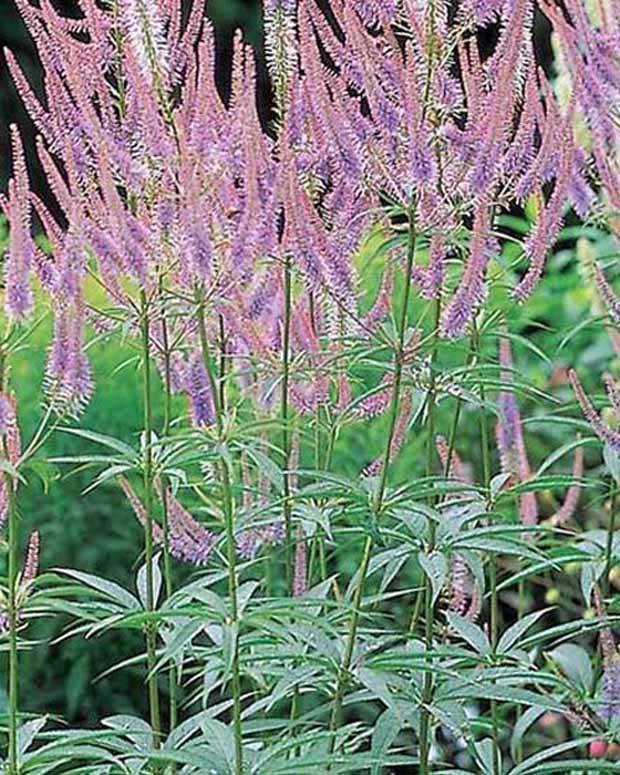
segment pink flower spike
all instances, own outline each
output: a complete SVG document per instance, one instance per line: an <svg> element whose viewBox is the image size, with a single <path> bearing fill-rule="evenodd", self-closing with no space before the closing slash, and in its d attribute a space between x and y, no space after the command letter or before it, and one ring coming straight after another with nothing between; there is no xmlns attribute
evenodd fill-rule
<svg viewBox="0 0 620 775"><path fill-rule="evenodd" d="M31 584L37 575L39 567L40 545L40 534L36 531L30 535L25 562L22 575L22 582L25 586Z"/></svg>
<svg viewBox="0 0 620 775"><path fill-rule="evenodd" d="M581 492L581 487L578 483L570 486L567 492L564 502L555 514L550 519L552 526L561 527L569 521L576 511ZM582 447L576 447L574 454L573 467L572 474L573 478L578 479L582 477L584 468L584 455Z"/></svg>
<svg viewBox="0 0 620 775"><path fill-rule="evenodd" d="M620 433L609 428L603 421L586 394L580 381L575 371L570 369L568 375L576 397L585 418L601 441L610 445L616 452L620 452Z"/></svg>
<svg viewBox="0 0 620 775"><path fill-rule="evenodd" d="M302 525L300 523L297 530L295 558L293 581L293 597L302 597L307 591L307 560L306 541Z"/></svg>

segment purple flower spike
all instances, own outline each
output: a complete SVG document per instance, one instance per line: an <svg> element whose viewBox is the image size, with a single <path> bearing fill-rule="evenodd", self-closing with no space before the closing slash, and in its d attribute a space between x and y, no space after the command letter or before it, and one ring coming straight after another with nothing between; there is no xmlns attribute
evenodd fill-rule
<svg viewBox="0 0 620 775"><path fill-rule="evenodd" d="M575 513L579 500L581 492L581 486L577 484L569 487L564 502L555 514L551 518L551 524L555 526L561 526L567 523ZM574 455L572 476L576 479L580 479L583 474L584 466L584 456L582 447L576 447Z"/></svg>
<svg viewBox="0 0 620 775"><path fill-rule="evenodd" d="M180 560L197 565L206 565L216 540L216 536L190 515L169 491L166 495L168 510L168 516L170 533L169 540L171 554Z"/></svg>
<svg viewBox="0 0 620 775"><path fill-rule="evenodd" d="M610 445L616 452L620 452L620 433L611 429L605 424L587 396L579 379L575 371L571 369L568 376L583 414L600 440Z"/></svg>
<svg viewBox="0 0 620 775"><path fill-rule="evenodd" d="M197 353L190 362L187 379L187 389L190 400L192 421L195 427L200 428L209 427L213 425L215 421L215 417L212 394L206 369L201 355Z"/></svg>
<svg viewBox="0 0 620 775"><path fill-rule="evenodd" d="M27 585L33 582L38 573L39 566L40 546L40 537L38 532L33 532L29 539L25 563L22 574L22 584Z"/></svg>
<svg viewBox="0 0 620 775"><path fill-rule="evenodd" d="M300 597L304 595L307 591L307 561L306 542L303 527L299 525L297 531L294 572L293 577L293 596Z"/></svg>
<svg viewBox="0 0 620 775"><path fill-rule="evenodd" d="M532 477L526 449L519 409L514 393L510 391L501 391L498 401L501 411L501 415L496 426L496 435L503 472L511 474L515 482L526 482ZM520 497L520 514L522 522L526 525L531 526L536 525L538 518L538 508L535 492L525 492ZM513 381L512 370L512 357L509 339L500 338L499 364L505 369L501 374L502 381L509 383Z"/></svg>

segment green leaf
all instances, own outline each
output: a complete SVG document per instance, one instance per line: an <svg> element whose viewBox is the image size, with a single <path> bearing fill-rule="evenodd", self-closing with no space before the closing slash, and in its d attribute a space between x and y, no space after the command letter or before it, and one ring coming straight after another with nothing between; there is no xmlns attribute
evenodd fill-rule
<svg viewBox="0 0 620 775"><path fill-rule="evenodd" d="M432 602L435 603L442 589L446 579L448 570L446 558L440 552L433 552L429 555L423 552L419 552L418 557L420 565L430 581L432 590Z"/></svg>
<svg viewBox="0 0 620 775"><path fill-rule="evenodd" d="M398 712L394 708L388 707L379 717L375 722L372 735L371 748L371 753L374 761L371 771L371 775L381 775L383 768L383 762L386 755L400 732L401 726L401 718Z"/></svg>
<svg viewBox="0 0 620 775"><path fill-rule="evenodd" d="M17 731L17 742L18 756L21 761L24 754L32 744L38 734L47 723L47 715L27 722L19 727Z"/></svg>
<svg viewBox="0 0 620 775"><path fill-rule="evenodd" d="M522 618L510 627L502 635L497 646L499 653L508 653L511 649L527 631L534 624L551 609L545 609L540 611L536 611Z"/></svg>
<svg viewBox="0 0 620 775"><path fill-rule="evenodd" d="M513 731L511 742L511 756L515 761L517 757L517 753L524 735L533 723L535 723L546 711L546 709L538 706L532 706L525 711L518 719Z"/></svg>
<svg viewBox="0 0 620 775"><path fill-rule="evenodd" d="M59 431L90 440L130 457L136 457L136 451L130 446L121 440L107 435L79 428L60 427Z"/></svg>
<svg viewBox="0 0 620 775"><path fill-rule="evenodd" d="M153 608L157 608L157 606L162 585L162 574L159 566L160 552L153 556L151 565L152 573L152 601ZM140 600L145 610L148 610L148 586L147 565L143 564L140 568L137 575L136 586Z"/></svg>
<svg viewBox="0 0 620 775"><path fill-rule="evenodd" d="M605 444L603 450L603 456L606 467L616 484L620 484L620 456L609 444ZM597 444L598 440L596 440Z"/></svg>
<svg viewBox="0 0 620 775"><path fill-rule="evenodd" d="M464 640L471 645L478 654L485 656L491 652L491 645L488 637L481 627L468 619L448 610L446 617L451 628Z"/></svg>
<svg viewBox="0 0 620 775"><path fill-rule="evenodd" d="M495 771L494 763L495 747L493 741L489 738L484 739L474 743L474 749L477 761L483 773L490 775Z"/></svg>
<svg viewBox="0 0 620 775"><path fill-rule="evenodd" d="M593 680L593 672L589 654L580 646L570 643L564 643L552 650L549 655L555 661L559 663L563 671L571 681L574 684L585 692L591 691Z"/></svg>
<svg viewBox="0 0 620 775"><path fill-rule="evenodd" d="M590 606L592 599L592 591L594 586L603 574L605 567L605 562L587 562L581 566L580 584L583 597L586 607Z"/></svg>
<svg viewBox="0 0 620 775"><path fill-rule="evenodd" d="M140 604L138 599L125 589L119 585L106 579L76 570L59 568L57 572L73 578L87 586L91 587L117 603L127 610L135 610L140 608Z"/></svg>

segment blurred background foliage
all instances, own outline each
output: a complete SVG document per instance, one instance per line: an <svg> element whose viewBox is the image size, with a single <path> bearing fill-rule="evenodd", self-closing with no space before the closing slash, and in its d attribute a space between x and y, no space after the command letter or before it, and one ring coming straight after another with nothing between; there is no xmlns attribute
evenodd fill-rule
<svg viewBox="0 0 620 775"><path fill-rule="evenodd" d="M576 244L585 259L589 250L602 259L612 252L607 235L594 229L572 226L565 229L541 287L525 309L516 308L507 295L512 279L507 268L518 247L511 245L490 270L498 279L493 302L510 320L510 330L524 338L513 343L517 371L535 387L552 393L558 403L554 405L533 398L521 401L532 465L534 470L550 452L570 440L571 431L556 423L537 424L536 418L554 411L560 416L574 400L562 377L567 364L577 365L585 376L592 375L588 388L596 387L596 376L613 357L609 340L602 325L585 324L596 312L590 284L584 282L585 262L575 261ZM29 486L20 492L21 532L23 539L35 527L41 531L43 568L75 567L131 586L142 544L142 533L119 489L111 483L83 496L92 472L68 473L66 467L43 466L29 472ZM57 714L72 722L90 725L111 713L145 714L142 671L124 672L97 678L114 663L141 650L141 638L112 631L86 644L81 639L61 640L67 622L49 616L27 631L33 647L25 655L22 707L31 712ZM94 334L89 350L97 389L80 425L137 444L141 423L140 378L129 342L99 342ZM26 440L31 436L42 414L41 385L52 320L41 310L42 320L14 362L12 376L18 395L21 428ZM232 38L238 26L258 46L260 62L260 4L249 0L210 0L210 14L218 30L217 79L224 95L227 89ZM353 477L379 454L385 418L374 423L351 425L338 439L335 457L341 472ZM25 132L29 149L33 149L33 126L21 107L2 58L0 77L0 186L4 188L10 164L7 142L9 124L16 121ZM37 64L32 45L11 0L0 0L0 38L15 51L33 83L37 83ZM384 258L372 239L358 261L366 305L370 305L380 281ZM458 450L466 463L479 465L478 411L465 405L458 437ZM423 468L423 434L413 433L395 466L394 477L403 482ZM83 452L85 441L57 432L44 450L51 457ZM351 576L359 553L356 547L342 543L332 555L330 570ZM603 514L599 491L583 496L579 519L584 524L596 524ZM264 70L260 68L259 106L269 116L270 97ZM530 228L524 217L507 216L504 225L516 235ZM397 583L404 590L418 583L411 563ZM585 449L589 474L596 473L601 462L595 449ZM404 617L406 598L395 598L388 616ZM552 514L558 492L541 497L543 513ZM45 194L32 152L29 159L30 172ZM377 376L360 372L359 381L369 388ZM450 401L440 409L447 418L454 411ZM563 472L570 471L570 460L563 459L558 465ZM0 253L7 235L0 223ZM485 344L492 351L497 341L490 335ZM567 617L574 613L568 603L562 610ZM541 580L541 594L553 582ZM447 429L439 414L439 428ZM71 3L57 3L70 10ZM188 571L177 566L178 575Z"/></svg>

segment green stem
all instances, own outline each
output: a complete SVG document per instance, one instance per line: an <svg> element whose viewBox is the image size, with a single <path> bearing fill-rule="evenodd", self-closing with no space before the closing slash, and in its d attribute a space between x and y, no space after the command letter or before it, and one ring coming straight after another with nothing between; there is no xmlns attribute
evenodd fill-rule
<svg viewBox="0 0 620 775"><path fill-rule="evenodd" d="M17 740L19 699L18 694L18 645L17 630L18 622L17 599L17 549L18 535L17 512L15 500L14 482L10 474L4 473L4 481L8 496L8 575L7 579L8 589L7 607L9 631L8 697L9 735L7 770L9 775L18 775L18 753ZM0 353L0 392L5 393L7 389L6 384L6 354L4 348ZM6 442L2 441L3 457L7 458Z"/></svg>
<svg viewBox="0 0 620 775"><path fill-rule="evenodd" d="M379 518L383 506L392 446L400 404L409 303L411 292L411 279L416 247L416 237L414 211L411 207L409 214L409 234L403 303L398 331L398 341L394 351L394 379L392 388L389 430L384 453L381 479L372 508L375 518ZM341 722L343 702L357 636L362 598L373 547L373 538L369 535L366 539L360 566L357 573L357 582L352 602L352 611L343 658L340 667L332 707L330 723L330 752L334 751L337 730Z"/></svg>
<svg viewBox="0 0 620 775"><path fill-rule="evenodd" d="M482 378L479 383L479 389L481 402L480 413L481 435L481 451L483 474L483 481L485 492L489 493L491 477L490 447L486 406L486 392ZM493 657L495 655L498 639L499 611L497 584L496 557L490 552L489 557L490 613L490 638ZM493 699L491 703L492 736L493 748L493 775L500 775L501 769L501 755L499 745L499 721L497 701ZM475 322L472 336L474 353L479 364L482 360L482 351L480 337Z"/></svg>
<svg viewBox="0 0 620 775"><path fill-rule="evenodd" d="M287 590L288 594L292 594L292 581L293 541L290 496L290 477L289 473L290 451L289 413L290 361L290 342L291 320L292 290L292 274L290 257L287 255L284 260L283 278L284 290L284 311L282 341L282 377L281 400L282 443L283 461L283 502L285 529L285 554Z"/></svg>
<svg viewBox="0 0 620 775"><path fill-rule="evenodd" d="M166 440L170 432L171 416L171 401L172 403L170 348L168 325L165 310L162 310L162 342L164 354L164 420L162 434ZM168 489L168 477L162 473L162 488L163 492L162 507L164 546L164 578L166 597L170 598L173 592L172 567L169 542L169 521L168 506L166 494ZM176 668L173 661L168 670L169 698L169 733L176 728L178 721L177 686ZM172 763L170 767L172 773L176 772L176 764ZM160 299L162 289L160 286Z"/></svg>
<svg viewBox="0 0 620 775"><path fill-rule="evenodd" d="M227 364L225 323L222 315L219 315L219 333L220 355L219 373L220 375L220 404L221 410L224 414L226 411L226 384L225 380L226 376L226 366Z"/></svg>
<svg viewBox="0 0 620 775"><path fill-rule="evenodd" d="M517 615L519 622L523 617L526 610L525 579L521 578L518 584L518 608ZM521 736L518 746L517 745L515 764L520 764L523 759L523 741ZM522 707L519 705L517 709L517 722L522 717L523 713ZM519 563L519 569L522 569L522 565Z"/></svg>
<svg viewBox="0 0 620 775"><path fill-rule="evenodd" d="M17 599L17 547L18 535L17 512L15 501L14 485L11 477L5 476L5 485L9 490L8 558L8 606L9 628L9 744L8 769L10 775L18 775L18 751L17 746L18 724L18 639L17 634L18 622Z"/></svg>
<svg viewBox="0 0 620 775"><path fill-rule="evenodd" d="M430 371L430 384L428 396L428 427L426 473L427 477L431 477L433 472L435 436L435 420L436 390L434 369L437 353L437 341L441 310L440 297L435 301L435 309ZM422 694L422 702L420 732L420 775L426 775L429 770L430 742L430 723L431 719L430 706L432 699L434 686L433 675L430 662L427 658ZM434 612L433 591L430 578L426 575L424 589L425 633L425 650L427 654L431 653L433 642L434 620ZM430 518L429 523L429 552L434 549L436 537L435 522ZM432 508L436 502L435 494L430 495L429 504Z"/></svg>
<svg viewBox="0 0 620 775"><path fill-rule="evenodd" d="M225 521L227 563L228 567L228 586L231 610L230 625L232 633L233 649L231 664L231 684L235 758L234 759L234 775L243 775L243 758L241 710L241 684L240 665L238 584L236 560L235 525L235 511L232 487L232 474L227 454L222 454L217 469L221 483ZM224 432L224 422L221 399L224 394L219 391L209 348L204 311L204 301L199 288L196 293L198 331L202 355L209 382L214 404L217 434L220 448L225 445Z"/></svg>
<svg viewBox="0 0 620 775"><path fill-rule="evenodd" d="M146 595L146 608L149 613L153 611L155 606L154 595L153 556L153 517L154 485L152 451L153 414L152 410L151 355L149 305L145 291L141 291L141 326L143 353L144 428L144 465L143 470L144 492L144 503L146 516L145 529ZM156 663L156 642L157 634L155 626L150 621L145 628L147 656L149 708L154 748L159 748L161 743L161 729L158 682L155 671Z"/></svg>

